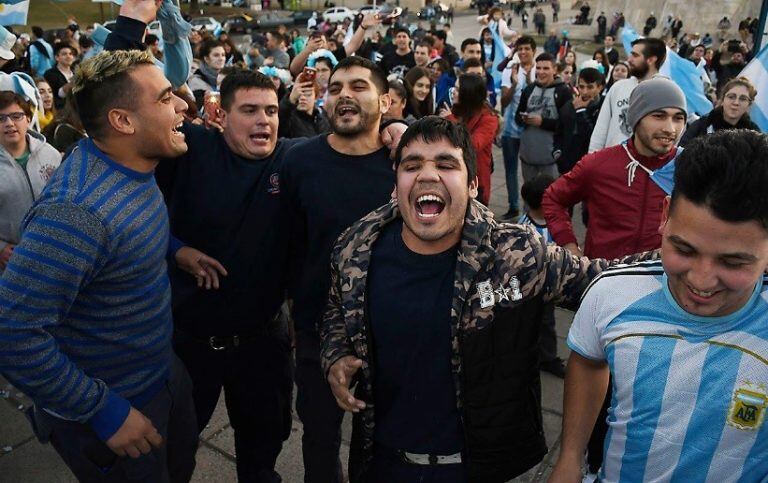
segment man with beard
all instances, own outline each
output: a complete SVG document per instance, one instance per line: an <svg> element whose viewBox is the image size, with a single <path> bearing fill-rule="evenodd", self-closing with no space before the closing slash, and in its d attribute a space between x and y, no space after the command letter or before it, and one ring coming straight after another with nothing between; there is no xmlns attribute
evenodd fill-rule
<svg viewBox="0 0 768 483"><path fill-rule="evenodd" d="M37 437L43 442L50 441L79 481L188 481L192 474L197 442L189 376L172 351L171 291L166 269L166 256L199 258L203 255L190 249L171 250L167 210L152 173L161 159L182 155L187 149L184 135L179 130L187 104L172 93L172 86L155 65L151 52L102 52L81 65L71 82L71 91L80 119L89 134L55 173L24 221L22 237L0 281L0 366L5 377L36 402L30 414Z"/></svg>
<svg viewBox="0 0 768 483"><path fill-rule="evenodd" d="M632 49L628 58L630 78L618 81L610 89L603 102L595 128L590 139L589 152L593 152L607 147L614 146L628 139L632 134L632 127L628 121L627 116L630 95L638 84L651 78L657 74L666 57L666 45L662 40L655 38L642 38L632 42Z"/></svg>
<svg viewBox="0 0 768 483"><path fill-rule="evenodd" d="M328 305L321 327L323 369L339 407L354 413L350 461L351 483L414 483L422 481L452 483L508 481L537 464L546 452L541 416L537 350L542 302L559 300L573 306L596 273L608 266L607 261L581 259L546 241L532 226L499 224L485 207L475 200L478 191L474 148L465 126L430 115L414 123L403 136L396 154L396 199L364 217L341 236L331 255L331 288ZM349 386L357 384L354 396Z"/></svg>
<svg viewBox="0 0 768 483"><path fill-rule="evenodd" d="M380 66L388 77L393 75L402 80L408 70L416 65L415 57L410 45L411 40L409 30L405 28L398 28L395 32L394 42L395 50L384 55L380 62Z"/></svg>
<svg viewBox="0 0 768 483"><path fill-rule="evenodd" d="M675 83L663 76L640 83L631 95L627 116L634 133L630 140L585 156L568 172L555 181L545 193L542 205L549 230L554 241L577 255L582 255L573 230L569 209L583 201L589 213L586 237L583 253L586 257L614 258L641 251L658 248L661 244L661 237L658 231L662 218L662 206L666 193L651 178L650 174L670 162L678 153L676 145L685 127L686 117L684 94ZM598 420L589 445L588 464L590 473L594 474L601 467L602 447L607 428L603 417ZM606 398L605 412L609 402Z"/></svg>
<svg viewBox="0 0 768 483"><path fill-rule="evenodd" d="M296 409L304 426L303 451L306 482L340 482L342 476L338 453L341 439L340 429L343 413L336 405L320 367L318 326L325 308L330 280L328 265L331 250L338 236L356 220L389 200L394 181L390 151L382 143L379 133L382 114L389 109L390 101L386 76L377 65L362 57L348 57L340 62L331 74L325 106L332 132L303 141L288 152L280 175L281 193L285 207L282 219L290 225L290 239L293 244L292 261L296 262L290 277L296 332L296 382L298 391Z"/></svg>

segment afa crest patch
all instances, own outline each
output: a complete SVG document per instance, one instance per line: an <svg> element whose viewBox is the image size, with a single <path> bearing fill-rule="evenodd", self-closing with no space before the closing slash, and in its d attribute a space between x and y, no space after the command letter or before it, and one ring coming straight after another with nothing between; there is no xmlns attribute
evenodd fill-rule
<svg viewBox="0 0 768 483"><path fill-rule="evenodd" d="M765 386L744 382L734 391L728 413L727 423L731 426L741 430L755 430L761 427L765 418L765 413L768 406L768 392Z"/></svg>

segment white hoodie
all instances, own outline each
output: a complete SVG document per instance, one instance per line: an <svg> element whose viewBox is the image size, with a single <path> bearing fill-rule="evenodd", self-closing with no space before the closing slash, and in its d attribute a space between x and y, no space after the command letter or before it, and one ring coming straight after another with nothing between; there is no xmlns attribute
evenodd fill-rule
<svg viewBox="0 0 768 483"><path fill-rule="evenodd" d="M607 147L617 145L629 138L632 134L633 127L628 124L627 117L630 95L639 82L635 76L616 82L608 92L604 100L594 129L589 144L589 152L597 151Z"/></svg>
<svg viewBox="0 0 768 483"><path fill-rule="evenodd" d="M45 136L30 129L27 134L27 140L30 153L25 171L4 148L0 145L0 249L4 248L8 243L17 244L20 240L20 226L24 217L33 204L39 197L46 184L61 163L61 154L54 148L45 142Z"/></svg>

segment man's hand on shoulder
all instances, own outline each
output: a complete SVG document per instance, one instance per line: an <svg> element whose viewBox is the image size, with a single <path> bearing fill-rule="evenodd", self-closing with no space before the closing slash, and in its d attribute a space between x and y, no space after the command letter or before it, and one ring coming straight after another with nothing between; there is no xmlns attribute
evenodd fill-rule
<svg viewBox="0 0 768 483"><path fill-rule="evenodd" d="M155 20L157 15L157 12L164 0L124 0L119 13L122 16L134 19L148 24Z"/></svg>
<svg viewBox="0 0 768 483"><path fill-rule="evenodd" d="M175 253L175 260L178 267L195 277L199 288L205 287L207 289L219 289L219 276L227 276L227 270L215 259L210 257L198 250L190 247L184 246Z"/></svg>
<svg viewBox="0 0 768 483"><path fill-rule="evenodd" d="M106 441L107 446L115 453L120 456L129 456L133 458L137 458L144 454L148 454L152 451L152 447L160 447L163 443L163 439L150 420L139 411L131 407L128 416L115 434Z"/></svg>

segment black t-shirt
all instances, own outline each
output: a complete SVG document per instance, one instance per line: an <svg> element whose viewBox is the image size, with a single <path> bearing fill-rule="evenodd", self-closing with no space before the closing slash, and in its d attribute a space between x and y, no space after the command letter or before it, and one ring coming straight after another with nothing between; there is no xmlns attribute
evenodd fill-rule
<svg viewBox="0 0 768 483"><path fill-rule="evenodd" d="M413 452L445 455L459 452L463 447L462 425L456 403L455 387L451 367L451 311L457 251L456 247L436 255L420 255L408 249L402 239L402 219L386 226L373 248L368 277L368 318L373 336L373 393L376 412L375 441L385 447Z"/></svg>
<svg viewBox="0 0 768 483"><path fill-rule="evenodd" d="M161 161L156 171L158 183L166 198L172 234L186 245L197 249L221 262L230 274L220 279L220 290L197 289L195 278L173 266L169 266L173 292L174 320L176 326L198 336L219 335L248 335L258 331L258 325L267 322L275 315L284 299L286 287L285 277L288 253L284 234L278 221L281 214L279 171L287 149L302 140L281 139L270 157L259 160L244 159L230 150L220 132L185 123L184 130L189 150L177 159Z"/></svg>
<svg viewBox="0 0 768 483"><path fill-rule="evenodd" d="M328 143L326 133L300 143L287 152L280 175L284 212L282 216L283 221L289 224L289 235L292 243L290 286L294 303L294 318L297 330L314 334L326 307L330 285L330 256L337 239L344 230L370 212L388 202L395 184L395 175L389 155L389 149L385 147L367 155L355 156L338 153Z"/></svg>
<svg viewBox="0 0 768 483"><path fill-rule="evenodd" d="M407 54L403 55L399 55L395 50L384 55L380 63L380 65L387 75L394 74L403 79L408 70L416 65L413 51L411 51Z"/></svg>

